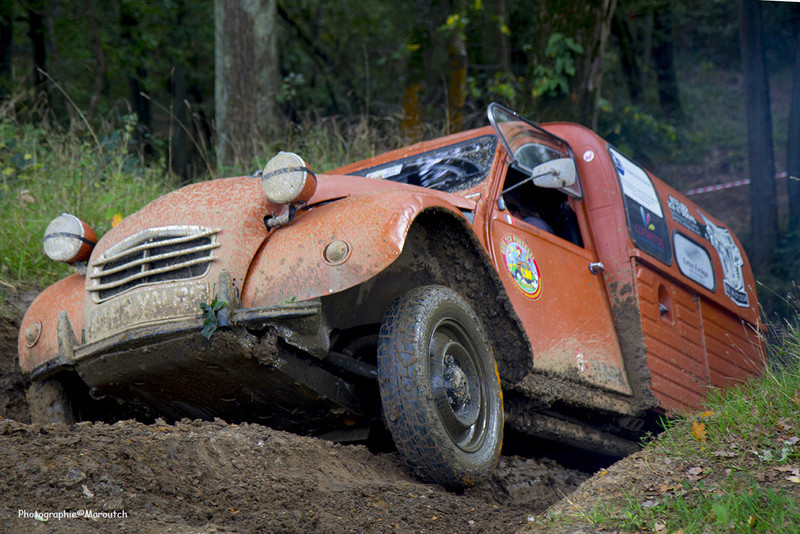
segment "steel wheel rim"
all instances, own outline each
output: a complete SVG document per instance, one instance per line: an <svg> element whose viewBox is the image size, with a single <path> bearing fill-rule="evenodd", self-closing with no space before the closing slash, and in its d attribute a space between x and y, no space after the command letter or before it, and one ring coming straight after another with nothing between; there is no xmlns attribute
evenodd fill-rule
<svg viewBox="0 0 800 534"><path fill-rule="evenodd" d="M480 353L472 338L460 324L451 319L444 319L438 323L432 332L429 347L429 369L434 405L437 415L450 439L457 447L466 452L474 452L480 449L485 441L490 422L490 405L491 401L487 386L488 381Z"/></svg>

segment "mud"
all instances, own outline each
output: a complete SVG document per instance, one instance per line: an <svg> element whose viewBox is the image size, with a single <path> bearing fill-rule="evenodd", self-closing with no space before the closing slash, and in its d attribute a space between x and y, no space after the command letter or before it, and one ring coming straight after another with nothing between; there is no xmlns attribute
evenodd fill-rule
<svg viewBox="0 0 800 534"><path fill-rule="evenodd" d="M553 463L512 457L504 458L490 482L459 495L414 479L396 454L372 454L364 446L346 446L272 430L258 425L231 425L220 422L183 421L171 426L164 424L146 425L128 420L111 425L96 423L43 427L6 420L0 421L0 492L4 497L0 509L0 530L7 532L46 532L55 528L64 532L160 532L165 531L198 532L514 532L589 476L562 468ZM33 517L20 517L20 511L40 514L82 510L110 514L117 512L117 518L61 519L51 518L45 523Z"/></svg>
<svg viewBox="0 0 800 534"><path fill-rule="evenodd" d="M610 284L610 292L617 297L612 303L612 311L617 329L624 361L629 374L629 379L633 392L632 412L638 415L642 412L656 407L657 403L651 389L651 376L647 364L647 349L642 340L642 329L641 316L638 310L632 284L625 284L620 289L615 281Z"/></svg>
<svg viewBox="0 0 800 534"><path fill-rule="evenodd" d="M515 532L548 507L576 489L590 474L560 466L555 461L511 456L503 456L494 476L487 483L459 494L416 480L395 452L373 453L361 445L342 445L258 426L184 420L170 426L161 421L148 425L133 421L42 426L28 424L23 376L15 366L16 340L20 309L12 309L0 319L0 491L0 532L173 532L196 533L225 532ZM76 512L73 519L46 515Z"/></svg>

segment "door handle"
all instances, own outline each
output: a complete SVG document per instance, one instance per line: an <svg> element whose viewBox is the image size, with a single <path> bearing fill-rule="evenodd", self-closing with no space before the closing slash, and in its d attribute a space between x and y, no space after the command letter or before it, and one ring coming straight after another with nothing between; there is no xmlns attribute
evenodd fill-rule
<svg viewBox="0 0 800 534"><path fill-rule="evenodd" d="M604 265L600 262L592 262L589 266L589 270L592 274L597 275L595 274L601 273L605 271L605 269Z"/></svg>

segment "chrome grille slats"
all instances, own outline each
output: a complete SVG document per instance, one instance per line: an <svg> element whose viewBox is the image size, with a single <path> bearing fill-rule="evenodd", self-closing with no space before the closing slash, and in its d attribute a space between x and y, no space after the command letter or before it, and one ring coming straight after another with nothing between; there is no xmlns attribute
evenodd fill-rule
<svg viewBox="0 0 800 534"><path fill-rule="evenodd" d="M194 226L171 226L144 230L113 246L92 263L88 275L92 282L88 288L96 301L102 301L139 286L156 283L197 278L206 274L213 259L213 251L220 246L216 238L219 229L211 229Z"/></svg>
<svg viewBox="0 0 800 534"><path fill-rule="evenodd" d="M208 263L209 259L203 258L185 262L172 266L155 269L133 276L124 279L109 283L96 285L92 287L92 291L103 291L101 290L116 288L139 279L165 273L186 267L190 267L196 265L204 263ZM175 279L182 279L183 277Z"/></svg>
<svg viewBox="0 0 800 534"><path fill-rule="evenodd" d="M101 272L89 274L89 277L93 279L112 274L146 263L150 263L182 256L191 252L198 252L217 248L220 244L213 243L207 245L199 246L189 250L180 250L154 256L142 257L129 263L120 264L112 268L104 268ZM110 262L105 263L106 267Z"/></svg>
<svg viewBox="0 0 800 534"><path fill-rule="evenodd" d="M116 246L111 248L100 258L93 262L94 267L100 266L117 259L123 255L132 254L144 250L164 246L169 246L203 237L215 235L219 231L216 229L204 229L196 234L187 235L173 238L160 238L163 240L150 241L126 248L115 253L111 252L116 250ZM137 237L143 233L154 234L154 239L158 239L156 232L160 230L167 230L171 228L187 228L185 227L165 227L167 228L150 229L132 237ZM126 243L130 238L121 243Z"/></svg>

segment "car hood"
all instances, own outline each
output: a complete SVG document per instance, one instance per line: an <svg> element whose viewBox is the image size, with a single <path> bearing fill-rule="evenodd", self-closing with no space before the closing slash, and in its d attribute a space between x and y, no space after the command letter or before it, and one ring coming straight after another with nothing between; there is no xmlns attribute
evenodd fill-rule
<svg viewBox="0 0 800 534"><path fill-rule="evenodd" d="M234 177L196 183L171 192L153 201L137 212L127 217L100 239L92 254L90 266L113 246L148 229L175 226L194 226L219 231L219 251L214 254L217 258L225 258L225 267L235 279L242 280L254 255L268 235L264 222L265 216L279 213L283 207L271 203L265 199L260 180L253 177ZM406 191L411 194L425 194L439 199L461 210L474 210L476 202L462 196L400 183L357 176L319 175L317 189L308 203L309 206L325 204L339 199L360 195Z"/></svg>

